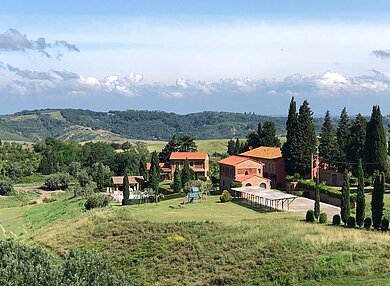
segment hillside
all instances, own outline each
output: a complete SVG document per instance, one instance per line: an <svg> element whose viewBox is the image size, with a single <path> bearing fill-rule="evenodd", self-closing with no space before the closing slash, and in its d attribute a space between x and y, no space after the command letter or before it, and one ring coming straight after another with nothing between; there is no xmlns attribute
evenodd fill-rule
<svg viewBox="0 0 390 286"><path fill-rule="evenodd" d="M190 134L197 139L220 139L236 137L242 138L246 136L249 130L255 130L259 122L270 120L275 122L278 134L285 134L285 117L273 117L258 115L251 113L211 112L211 111L182 115L160 111L140 111L136 110L97 112L87 110L65 109L47 109L43 110L24 111L9 115L0 115L0 136L1 140L23 141L32 142L52 136L59 139L81 141L99 140L104 141L122 141L127 139L144 140L169 140L173 135ZM316 128L319 130L322 119L315 119Z"/></svg>

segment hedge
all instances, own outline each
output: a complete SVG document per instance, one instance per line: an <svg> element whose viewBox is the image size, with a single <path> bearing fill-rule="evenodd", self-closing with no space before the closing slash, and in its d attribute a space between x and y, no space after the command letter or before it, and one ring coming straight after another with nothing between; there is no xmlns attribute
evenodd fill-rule
<svg viewBox="0 0 390 286"><path fill-rule="evenodd" d="M335 190L334 188L327 186L323 183L321 183L319 187L320 194L321 193L322 193L334 198L339 199L341 199L341 189L339 190ZM315 181L311 180L298 180L298 184L297 187L301 189L312 191L315 191L316 185ZM351 203L357 202L356 201L356 194L350 194L350 199Z"/></svg>
<svg viewBox="0 0 390 286"><path fill-rule="evenodd" d="M185 194L183 193L174 193L172 194L167 194L160 198L160 201L164 201L178 198L183 198Z"/></svg>

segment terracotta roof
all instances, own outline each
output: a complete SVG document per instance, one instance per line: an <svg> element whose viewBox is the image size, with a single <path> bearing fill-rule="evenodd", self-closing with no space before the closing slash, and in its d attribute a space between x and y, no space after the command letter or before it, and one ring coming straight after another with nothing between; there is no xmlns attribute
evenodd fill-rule
<svg viewBox="0 0 390 286"><path fill-rule="evenodd" d="M128 176L129 182L129 184L144 183L144 179L143 176ZM122 185L123 183L123 176L115 176L111 178L113 184L118 185Z"/></svg>
<svg viewBox="0 0 390 286"><path fill-rule="evenodd" d="M236 166L236 165L246 161L250 160L249 158L237 156L231 156L219 161L218 162L218 163L231 166Z"/></svg>
<svg viewBox="0 0 390 286"><path fill-rule="evenodd" d="M282 156L281 149L278 147L268 147L262 146L240 154L238 155L242 156L255 158L264 159L274 159L281 158Z"/></svg>
<svg viewBox="0 0 390 286"><path fill-rule="evenodd" d="M147 163L146 164L146 169L149 170L150 170L151 166L151 163L149 162ZM165 164L163 163L159 163L160 168L164 168Z"/></svg>
<svg viewBox="0 0 390 286"><path fill-rule="evenodd" d="M206 160L208 157L208 153L204 152L172 152L170 158L170 160L183 160L187 159L192 160Z"/></svg>
<svg viewBox="0 0 390 286"><path fill-rule="evenodd" d="M237 176L235 180L235 181L240 182L242 182L256 176L257 177L261 178L266 181L270 181L270 180L259 175L254 174L250 174L250 175Z"/></svg>

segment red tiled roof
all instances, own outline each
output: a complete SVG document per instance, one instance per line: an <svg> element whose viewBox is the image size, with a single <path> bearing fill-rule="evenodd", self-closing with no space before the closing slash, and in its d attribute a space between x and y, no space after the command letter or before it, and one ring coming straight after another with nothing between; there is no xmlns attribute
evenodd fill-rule
<svg viewBox="0 0 390 286"><path fill-rule="evenodd" d="M238 155L242 156L255 158L264 159L276 159L282 157L281 149L278 147L268 147L262 146L240 154Z"/></svg>
<svg viewBox="0 0 390 286"><path fill-rule="evenodd" d="M242 182L247 180L255 176L258 177L259 177L265 180L266 181L270 181L270 180L259 175L254 174L250 174L250 175L237 176L235 180L235 181Z"/></svg>
<svg viewBox="0 0 390 286"><path fill-rule="evenodd" d="M204 152L172 152L170 158L170 160L183 160L187 159L192 160L206 160L208 156L208 153Z"/></svg>
<svg viewBox="0 0 390 286"><path fill-rule="evenodd" d="M246 161L251 159L249 159L249 158L237 156L231 156L219 161L218 162L218 163L231 166L236 166L236 165Z"/></svg>
<svg viewBox="0 0 390 286"><path fill-rule="evenodd" d="M143 183L144 183L144 179L143 176L128 176L129 182L130 184ZM116 185L120 185L123 184L123 176L115 176L111 178L112 182Z"/></svg>

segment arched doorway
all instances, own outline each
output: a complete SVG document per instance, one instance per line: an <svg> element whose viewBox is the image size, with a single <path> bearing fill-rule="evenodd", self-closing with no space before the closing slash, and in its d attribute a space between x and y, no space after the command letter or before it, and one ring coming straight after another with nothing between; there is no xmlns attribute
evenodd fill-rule
<svg viewBox="0 0 390 286"><path fill-rule="evenodd" d="M260 187L266 189L266 182L265 184L264 182L260 184Z"/></svg>
<svg viewBox="0 0 390 286"><path fill-rule="evenodd" d="M245 186L245 187L249 187L253 185L251 183L247 183Z"/></svg>

